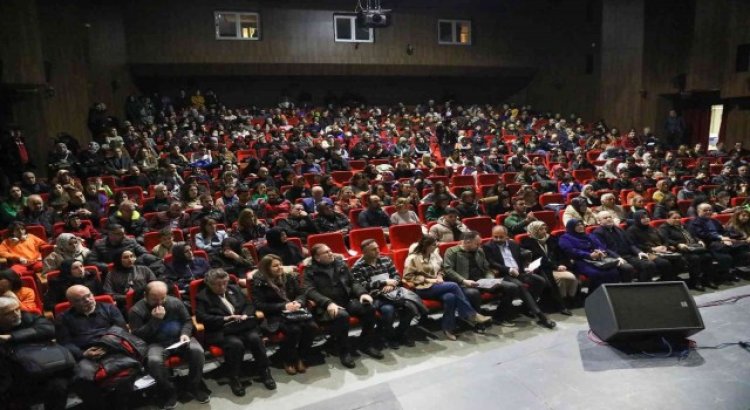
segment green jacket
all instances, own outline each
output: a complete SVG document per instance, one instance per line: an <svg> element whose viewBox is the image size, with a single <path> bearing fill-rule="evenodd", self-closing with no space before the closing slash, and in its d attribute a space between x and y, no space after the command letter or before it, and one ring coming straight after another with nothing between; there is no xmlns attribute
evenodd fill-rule
<svg viewBox="0 0 750 410"><path fill-rule="evenodd" d="M508 215L504 221L504 225L512 236L523 233L526 233L526 226L527 224L525 220L526 215L521 215L513 211Z"/></svg>
<svg viewBox="0 0 750 410"><path fill-rule="evenodd" d="M425 213L425 219L428 221L436 221L446 213L446 209L444 208L440 208L437 206L433 205L429 206L426 212Z"/></svg>
<svg viewBox="0 0 750 410"><path fill-rule="evenodd" d="M494 277L489 264L481 247L475 253L476 262L479 268L484 274L479 277L469 277L469 261L470 253L464 250L461 245L457 245L448 249L445 254L443 262L444 276L446 280L461 284L465 279L475 280Z"/></svg>

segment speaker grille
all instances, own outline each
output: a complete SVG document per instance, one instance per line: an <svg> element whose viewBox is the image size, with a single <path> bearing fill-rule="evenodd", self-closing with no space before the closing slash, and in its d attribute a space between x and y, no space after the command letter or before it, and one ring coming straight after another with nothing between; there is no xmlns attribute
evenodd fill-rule
<svg viewBox="0 0 750 410"><path fill-rule="evenodd" d="M649 329L671 329L695 327L703 326L697 314L697 310L692 307L693 303L683 284L655 284L651 286L624 287L612 286L607 289L620 331L631 331Z"/></svg>

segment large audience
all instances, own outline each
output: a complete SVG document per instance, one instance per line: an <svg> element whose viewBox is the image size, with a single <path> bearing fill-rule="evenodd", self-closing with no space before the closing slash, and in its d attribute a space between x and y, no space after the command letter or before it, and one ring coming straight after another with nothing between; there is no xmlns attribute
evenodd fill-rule
<svg viewBox="0 0 750 410"><path fill-rule="evenodd" d="M697 292L735 282L750 271L750 216L748 152L739 142L731 148L679 145L685 138L684 122L672 111L661 136L648 129L622 131L606 125L515 106L464 106L451 102L383 107L352 103L319 107L227 108L213 92L192 94L135 96L127 100L124 120L112 117L102 103L89 110L90 143L82 143L68 134L59 134L47 159L47 179L40 178L36 155L27 149L22 129L11 129L3 135L5 193L1 206L0 281L0 399L12 409L42 402L46 409L63 409L71 392L88 408L100 408L105 399L115 407L127 407L134 381L152 376L162 408L175 408L180 390L202 404L211 399L202 374L208 361L218 361L234 396L246 395L245 364L266 389L276 389L272 365L276 359L288 375L305 374L317 338L326 337L323 349L347 368L356 368L355 351L382 360L384 350L415 346L414 324L437 316L444 340L458 340L463 330L512 324L523 313L545 328L556 328L548 313L568 314L602 283L680 279ZM357 339L349 339L353 328L361 330Z"/></svg>

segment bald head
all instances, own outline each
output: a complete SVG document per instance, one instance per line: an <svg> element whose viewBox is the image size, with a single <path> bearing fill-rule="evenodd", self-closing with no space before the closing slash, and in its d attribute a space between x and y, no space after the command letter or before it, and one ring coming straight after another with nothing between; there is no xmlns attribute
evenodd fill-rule
<svg viewBox="0 0 750 410"><path fill-rule="evenodd" d="M80 285L72 285L66 292L66 298L74 309L79 312L85 314L89 314L95 310L96 302L92 293L86 286Z"/></svg>
<svg viewBox="0 0 750 410"><path fill-rule="evenodd" d="M145 295L146 301L149 306L159 306L163 305L165 301L167 296L168 290L166 283L159 281L153 281L148 283L145 290Z"/></svg>

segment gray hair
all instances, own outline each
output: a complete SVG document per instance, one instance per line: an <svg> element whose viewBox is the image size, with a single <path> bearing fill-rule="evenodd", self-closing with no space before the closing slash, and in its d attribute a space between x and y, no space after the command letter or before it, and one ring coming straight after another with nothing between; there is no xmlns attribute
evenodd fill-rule
<svg viewBox="0 0 750 410"><path fill-rule="evenodd" d="M211 269L206 273L204 278L204 282L208 283L212 283L217 280L221 280L229 277L229 275L224 269L220 268Z"/></svg>
<svg viewBox="0 0 750 410"><path fill-rule="evenodd" d="M601 221L603 219L608 216L611 216L612 214L611 212L606 210L601 210L603 211L599 211L596 215L597 221Z"/></svg>

